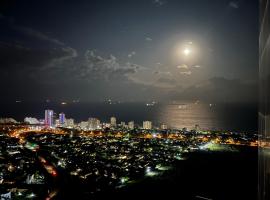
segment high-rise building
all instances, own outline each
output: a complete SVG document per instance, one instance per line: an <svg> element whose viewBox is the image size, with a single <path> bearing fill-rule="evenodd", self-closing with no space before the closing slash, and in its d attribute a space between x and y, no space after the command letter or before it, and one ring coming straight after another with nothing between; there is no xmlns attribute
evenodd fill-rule
<svg viewBox="0 0 270 200"><path fill-rule="evenodd" d="M64 125L65 123L65 114L64 113L60 113L59 116L59 121L60 125Z"/></svg>
<svg viewBox="0 0 270 200"><path fill-rule="evenodd" d="M150 121L143 121L143 129L150 130L148 129L152 129L152 122Z"/></svg>
<svg viewBox="0 0 270 200"><path fill-rule="evenodd" d="M110 123L112 127L116 127L117 124L116 117L111 117L110 119Z"/></svg>
<svg viewBox="0 0 270 200"><path fill-rule="evenodd" d="M0 124L5 123L15 123L13 124L18 123L15 119L11 118L0 118Z"/></svg>
<svg viewBox="0 0 270 200"><path fill-rule="evenodd" d="M77 125L83 130L87 130L88 128L88 121L82 121Z"/></svg>
<svg viewBox="0 0 270 200"><path fill-rule="evenodd" d="M120 126L124 128L126 126L125 122L121 122L120 125Z"/></svg>
<svg viewBox="0 0 270 200"><path fill-rule="evenodd" d="M25 117L24 120L25 123L34 124L39 124L40 122L35 118L29 117Z"/></svg>
<svg viewBox="0 0 270 200"><path fill-rule="evenodd" d="M96 124L97 122L97 129L102 129L102 125L100 120L98 118Z"/></svg>
<svg viewBox="0 0 270 200"><path fill-rule="evenodd" d="M168 127L167 125L163 123L164 124L161 124L160 128L161 130L165 130L169 128Z"/></svg>
<svg viewBox="0 0 270 200"><path fill-rule="evenodd" d="M54 113L53 110L45 110L45 119L44 120L45 126L52 127L53 125L53 117Z"/></svg>
<svg viewBox="0 0 270 200"><path fill-rule="evenodd" d="M60 121L61 120L57 119L55 121L55 127L59 127L60 125Z"/></svg>
<svg viewBox="0 0 270 200"><path fill-rule="evenodd" d="M96 118L89 118L88 121L88 126L89 130L96 130L101 128L100 120Z"/></svg>
<svg viewBox="0 0 270 200"><path fill-rule="evenodd" d="M101 127L106 128L110 128L111 126L111 124L109 123L103 123L103 126Z"/></svg>
<svg viewBox="0 0 270 200"><path fill-rule="evenodd" d="M134 121L130 121L129 123L128 121L128 128L132 130L132 128L133 130L135 126L134 125Z"/></svg>
<svg viewBox="0 0 270 200"><path fill-rule="evenodd" d="M66 119L65 126L70 128L74 127L74 119L70 118L71 119Z"/></svg>

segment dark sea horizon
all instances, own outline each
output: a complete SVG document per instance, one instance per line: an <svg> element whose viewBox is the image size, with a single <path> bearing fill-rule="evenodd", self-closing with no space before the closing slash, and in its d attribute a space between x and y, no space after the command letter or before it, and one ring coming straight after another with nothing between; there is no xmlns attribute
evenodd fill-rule
<svg viewBox="0 0 270 200"><path fill-rule="evenodd" d="M103 122L109 122L111 116L115 116L117 119L117 123L131 121L135 121L135 124L141 125L143 120L148 120L153 122L154 126L158 126L162 123L167 124L169 128L175 128L180 129L185 127L192 130L197 125L204 130L215 130L238 131L257 133L257 104L245 103L247 104L233 103L212 104L200 103L193 103L169 104L161 103L147 106L145 103L118 103L112 104L101 102L103 103L83 103L79 102L75 103L68 103L64 105L60 103L46 102L39 103L21 102L13 103L0 103L0 118L6 117L10 117L22 122L25 117L34 117L40 119L44 118L44 113L45 109L52 109L57 114L63 111L66 115L66 118L74 118L76 123L86 120L91 117L95 117L99 119Z"/></svg>

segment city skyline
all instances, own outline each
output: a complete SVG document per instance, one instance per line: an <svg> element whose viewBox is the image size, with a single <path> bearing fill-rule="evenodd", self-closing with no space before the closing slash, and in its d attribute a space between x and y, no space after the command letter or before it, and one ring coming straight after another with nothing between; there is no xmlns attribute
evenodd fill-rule
<svg viewBox="0 0 270 200"><path fill-rule="evenodd" d="M86 120L80 121L76 120L76 124L73 117L69 116L67 119L65 113L61 112L59 113L59 117L55 116L56 114L55 110L48 109L46 111L45 109L45 114L44 118L39 119L34 117L25 117L23 121L24 122L31 125L43 125L46 127L50 128L65 127L74 128L78 127L82 129L93 130L100 130L106 128L116 128L118 127L130 129L134 129L136 124L136 127L144 129L149 130L153 128L159 128L164 130L169 128L168 127L165 123L161 122L158 124L153 125L152 122L153 121L145 120L141 122L136 122L135 124L134 120L130 121L122 121L119 123L117 123L117 118L114 116L110 117L107 121L100 121L100 119L95 117L90 117ZM11 122L9 123L13 123L15 122L13 118L0 118L0 119L6 123ZM17 121L20 123L22 122Z"/></svg>

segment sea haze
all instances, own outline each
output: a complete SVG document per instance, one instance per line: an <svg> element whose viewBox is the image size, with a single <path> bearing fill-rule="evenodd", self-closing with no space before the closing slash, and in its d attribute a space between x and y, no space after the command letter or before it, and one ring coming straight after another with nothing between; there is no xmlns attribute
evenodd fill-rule
<svg viewBox="0 0 270 200"><path fill-rule="evenodd" d="M0 104L0 117L12 117L19 121L23 121L24 117L35 117L39 119L44 118L44 109L52 109L57 113L64 112L67 118L74 118L76 123L91 117L99 118L103 122L109 122L110 116L115 116L118 122L123 121L127 122L133 120L137 124L141 125L143 120L148 120L153 121L154 125L158 125L163 122L172 128L186 128L190 129L194 128L197 123L201 129L214 130L247 131L248 132L257 132L257 104L238 104L234 103L220 104L187 103L183 104L157 104L148 106L143 103L118 103L114 104L102 103L67 103L65 106L60 103L31 103L22 102L18 103L4 103Z"/></svg>

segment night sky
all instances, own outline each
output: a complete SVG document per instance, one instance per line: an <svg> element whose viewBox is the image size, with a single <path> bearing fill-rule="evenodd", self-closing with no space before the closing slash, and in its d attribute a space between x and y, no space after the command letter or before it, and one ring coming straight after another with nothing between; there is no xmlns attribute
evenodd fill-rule
<svg viewBox="0 0 270 200"><path fill-rule="evenodd" d="M258 46L258 2L254 0L155 0L114 0L34 1L13 1L8 0L0 2L0 67L1 101L44 101L48 99L58 101L67 101L78 100L87 102L100 101L107 99L123 101L145 101L154 100L158 101L187 100L243 102L255 102L257 98Z"/></svg>

